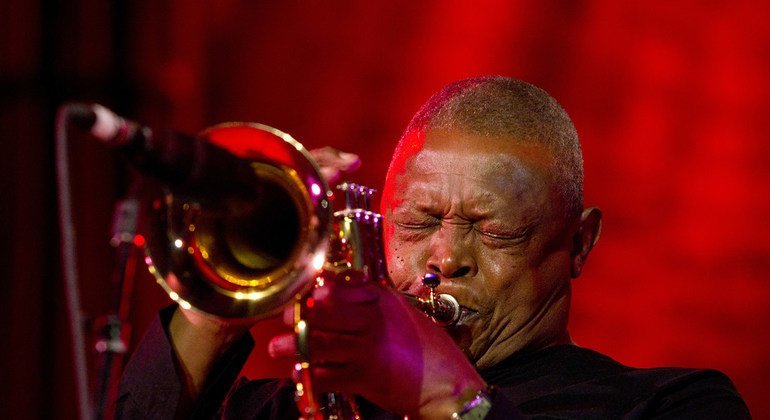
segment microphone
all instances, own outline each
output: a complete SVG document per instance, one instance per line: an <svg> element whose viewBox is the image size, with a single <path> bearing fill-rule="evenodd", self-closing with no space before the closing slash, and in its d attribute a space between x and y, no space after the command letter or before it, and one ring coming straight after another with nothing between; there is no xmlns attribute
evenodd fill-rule
<svg viewBox="0 0 770 420"><path fill-rule="evenodd" d="M168 129L154 129L124 118L101 105L95 104L70 104L70 120L84 129L88 130L93 137L123 155L143 173L171 186L194 184L198 187L208 185L214 188L217 183L230 181L234 182L239 179L237 172L245 163L226 150L198 137L181 133Z"/></svg>

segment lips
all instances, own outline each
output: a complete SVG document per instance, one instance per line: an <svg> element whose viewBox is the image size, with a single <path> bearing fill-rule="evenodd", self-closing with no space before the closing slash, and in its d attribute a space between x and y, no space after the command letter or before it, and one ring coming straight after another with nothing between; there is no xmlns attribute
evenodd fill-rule
<svg viewBox="0 0 770 420"><path fill-rule="evenodd" d="M455 325L466 325L479 317L479 312L463 306L461 304L461 309L460 316Z"/></svg>
<svg viewBox="0 0 770 420"><path fill-rule="evenodd" d="M440 294L443 293L452 295L457 300L460 305L460 316L455 325L464 325L471 322L479 317L480 315L478 311L472 308L465 306L465 299L458 298L459 293L448 283L443 288L439 286L436 291ZM398 290L418 297L422 299L426 299L429 297L430 289L422 284L422 280L418 279L417 280L405 282L399 285Z"/></svg>
<svg viewBox="0 0 770 420"><path fill-rule="evenodd" d="M428 288L422 285L421 281L419 279L414 281L407 281L400 284L398 288L399 292L405 292L422 298L427 296L429 292Z"/></svg>

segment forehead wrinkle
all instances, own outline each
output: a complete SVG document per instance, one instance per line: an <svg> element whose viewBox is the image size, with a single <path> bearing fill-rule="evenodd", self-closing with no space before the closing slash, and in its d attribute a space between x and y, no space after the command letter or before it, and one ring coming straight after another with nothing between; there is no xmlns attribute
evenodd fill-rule
<svg viewBox="0 0 770 420"><path fill-rule="evenodd" d="M528 170L532 171L533 165L527 162L532 160L532 156L521 156L503 152L483 152L470 150L460 155L448 150L424 149L407 160L404 173L412 171L425 174L456 174L468 179L483 181L489 180L489 175L504 174L508 177L516 175L523 175L530 177ZM455 170L441 170L435 162L443 161L441 168L447 167ZM467 169L474 169L479 175L473 176ZM484 165L478 165L478 161L482 161Z"/></svg>
<svg viewBox="0 0 770 420"><path fill-rule="evenodd" d="M482 158L484 165L478 165L468 159L468 155L458 157L449 153L449 159L442 159L447 155L439 151L425 150L412 157L406 165L403 175L409 178L434 175L457 176L464 182L469 181L475 181L480 185L484 185L492 181L495 188L498 192L509 191L513 193L511 198L518 198L527 192L527 186L531 185L533 181L542 182L542 180L537 180L536 169L531 165L526 164L524 160L506 153L474 153ZM436 168L435 161L442 160L446 163L440 168ZM494 196L493 191L488 194Z"/></svg>
<svg viewBox="0 0 770 420"><path fill-rule="evenodd" d="M537 145L507 143L488 138L500 147L481 151L474 143L465 148L461 136L459 144L452 138L436 138L423 144L421 149L413 150L412 155L402 160L401 170L392 174L393 192L403 200L411 201L413 205L429 205L432 210L444 212L455 211L465 212L483 210L485 214L478 213L469 217L484 217L491 214L515 218L515 223L530 223L538 219L545 206L543 192L554 188L551 164L552 156ZM478 182L478 187L465 188L460 186ZM458 177L462 182L449 182L451 177ZM449 188L458 188L461 194L456 194L457 190L450 191ZM450 201L459 202L463 207L456 206ZM422 199L429 196L430 200Z"/></svg>

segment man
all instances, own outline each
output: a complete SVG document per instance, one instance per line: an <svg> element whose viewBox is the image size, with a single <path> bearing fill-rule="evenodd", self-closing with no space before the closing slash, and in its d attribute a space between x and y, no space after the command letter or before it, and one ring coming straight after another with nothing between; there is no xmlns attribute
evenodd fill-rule
<svg viewBox="0 0 770 420"><path fill-rule="evenodd" d="M410 306L397 292L370 285L334 285L314 290L314 307L308 312L313 383L320 390L334 390L362 396L364 413L382 417L383 412L406 414L413 418L512 418L521 415L564 417L748 417L748 410L728 379L715 371L678 369L633 369L572 343L567 329L572 279L579 276L601 228L601 211L582 207L582 159L577 134L566 112L545 92L524 82L500 77L484 77L455 82L434 95L413 118L397 147L387 175L382 202L386 256L390 275L398 290L424 294L419 279L428 272L439 276L438 292L454 295L470 314L461 325L444 331ZM225 418L297 416L290 381L232 382L250 348L241 341L247 328L178 309L165 315L166 329L157 324L128 367L119 405L119 413L165 417L215 412L229 392L222 412ZM275 357L289 357L295 354L294 337L290 334L273 338L269 349ZM162 373L159 379L138 371L149 366Z"/></svg>

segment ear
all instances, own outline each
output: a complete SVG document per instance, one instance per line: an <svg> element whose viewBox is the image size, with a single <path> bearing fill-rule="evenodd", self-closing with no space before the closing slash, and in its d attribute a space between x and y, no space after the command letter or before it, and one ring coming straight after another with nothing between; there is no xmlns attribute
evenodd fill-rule
<svg viewBox="0 0 770 420"><path fill-rule="evenodd" d="M577 278L581 273L589 254L599 238L602 226L602 214L600 208L592 207L584 210L581 215L578 225L573 237L571 273L571 278Z"/></svg>

